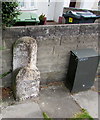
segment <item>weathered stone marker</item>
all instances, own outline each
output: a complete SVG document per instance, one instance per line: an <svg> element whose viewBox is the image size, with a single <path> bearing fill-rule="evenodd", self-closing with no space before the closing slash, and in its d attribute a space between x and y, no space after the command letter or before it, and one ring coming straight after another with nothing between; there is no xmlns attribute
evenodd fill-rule
<svg viewBox="0 0 100 120"><path fill-rule="evenodd" d="M15 42L13 50L13 70L15 70L23 67L28 65L28 63L32 63L31 64L30 68L31 67L34 65L36 65L37 51L37 45L36 40L30 37L23 37L19 39Z"/></svg>
<svg viewBox="0 0 100 120"><path fill-rule="evenodd" d="M37 50L37 45L36 40L30 37L23 37L19 39L18 39L15 44L14 46L13 53L13 71L19 70L17 75L16 76L15 85L16 89L14 89L14 91L16 95L16 99L22 100L38 96L39 92L40 75L40 73L37 67L36 66Z"/></svg>

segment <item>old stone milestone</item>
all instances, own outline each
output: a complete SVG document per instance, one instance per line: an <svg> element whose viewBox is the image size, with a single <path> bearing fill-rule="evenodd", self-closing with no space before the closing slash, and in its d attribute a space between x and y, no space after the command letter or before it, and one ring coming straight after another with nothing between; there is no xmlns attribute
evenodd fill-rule
<svg viewBox="0 0 100 120"><path fill-rule="evenodd" d="M13 53L13 72L17 70L18 72L16 76L15 82L16 88L14 92L15 92L16 99L20 100L24 100L30 98L38 96L39 92L40 77L40 73L37 67L36 66L37 50L37 45L36 40L30 37L21 37L23 38L18 39L15 44L14 46Z"/></svg>
<svg viewBox="0 0 100 120"><path fill-rule="evenodd" d="M32 69L29 67L23 67L19 72L16 78L16 82L17 84L16 88L17 92L16 90L16 95L18 99L23 100L29 98L30 98L38 96L39 92L39 86L40 80L39 82L40 76L38 69L37 70L36 66L34 66L34 69Z"/></svg>
<svg viewBox="0 0 100 120"><path fill-rule="evenodd" d="M15 70L28 65L28 63L30 63L31 62L31 66L30 67L32 67L34 65L36 65L37 51L37 45L36 40L30 37L23 37L19 39L15 42L13 50L13 70ZM30 61L32 60L32 62Z"/></svg>

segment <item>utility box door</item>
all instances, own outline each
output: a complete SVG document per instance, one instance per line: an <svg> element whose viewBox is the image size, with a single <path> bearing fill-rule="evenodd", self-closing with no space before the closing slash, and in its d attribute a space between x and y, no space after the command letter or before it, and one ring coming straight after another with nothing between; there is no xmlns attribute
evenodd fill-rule
<svg viewBox="0 0 100 120"><path fill-rule="evenodd" d="M91 88L92 84L93 85L96 73L99 61L98 54L92 49L83 49L79 50L71 51L70 61L69 64L67 76L67 80L66 84L68 83L70 91L74 93L75 92L83 91Z"/></svg>

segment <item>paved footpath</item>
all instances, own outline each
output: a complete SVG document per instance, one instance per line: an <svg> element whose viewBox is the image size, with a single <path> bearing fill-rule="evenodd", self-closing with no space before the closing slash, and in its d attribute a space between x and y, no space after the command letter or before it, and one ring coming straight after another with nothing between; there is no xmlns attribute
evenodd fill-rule
<svg viewBox="0 0 100 120"><path fill-rule="evenodd" d="M86 109L93 118L98 118L98 93L91 90L87 90L89 91L80 92L76 94L72 95L73 98L81 107L82 108ZM99 117L100 119L100 116Z"/></svg>
<svg viewBox="0 0 100 120"><path fill-rule="evenodd" d="M34 102L31 102L29 103L20 104L16 105L10 106L5 109L2 110L2 117L5 118L42 118L42 115L41 110L38 104Z"/></svg>
<svg viewBox="0 0 100 120"><path fill-rule="evenodd" d="M40 96L39 105L42 111L46 112L51 118L71 118L73 117L75 113L80 112L81 109L79 105L77 104L76 103L71 96L71 95L66 87L62 86L52 86L50 87L42 90Z"/></svg>
<svg viewBox="0 0 100 120"><path fill-rule="evenodd" d="M78 94L71 95L68 90L64 85L59 85L61 86L51 86L47 88L43 88L40 92L39 101L38 99L37 103L32 101L32 99L30 102L26 102L21 104L9 106L5 108L2 110L2 114L3 118L43 118L42 113L45 112L52 118L71 118L73 117L75 113L77 113L81 111L81 108L85 108L89 112L92 117L98 117L98 108L97 110L98 104L98 97L97 93L92 91L92 90L87 91L78 93Z"/></svg>

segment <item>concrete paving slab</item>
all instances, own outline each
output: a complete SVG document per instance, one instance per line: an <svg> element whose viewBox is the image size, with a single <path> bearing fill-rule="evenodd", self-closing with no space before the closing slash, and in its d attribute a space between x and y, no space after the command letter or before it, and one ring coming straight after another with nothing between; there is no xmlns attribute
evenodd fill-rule
<svg viewBox="0 0 100 120"><path fill-rule="evenodd" d="M8 107L3 109L2 112L2 117L5 118L42 118L43 117L42 114L41 110L38 104L34 102L30 102L32 103L17 104L19 105L8 106Z"/></svg>
<svg viewBox="0 0 100 120"><path fill-rule="evenodd" d="M54 118L72 118L75 113L80 112L81 108L77 105L71 96L69 92L66 87L62 86L51 86L51 87L43 89L40 92L40 97L39 104L40 106L42 111L47 113L49 117Z"/></svg>
<svg viewBox="0 0 100 120"><path fill-rule="evenodd" d="M2 115L0 113L0 120L2 120Z"/></svg>
<svg viewBox="0 0 100 120"><path fill-rule="evenodd" d="M73 99L83 108L86 109L93 118L98 118L98 93L91 90L87 90L89 91L80 92L76 94L72 95Z"/></svg>

